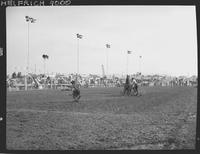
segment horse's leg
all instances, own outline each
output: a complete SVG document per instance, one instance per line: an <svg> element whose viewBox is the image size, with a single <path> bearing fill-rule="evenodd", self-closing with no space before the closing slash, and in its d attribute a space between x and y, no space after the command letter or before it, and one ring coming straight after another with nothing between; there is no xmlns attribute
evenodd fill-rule
<svg viewBox="0 0 200 154"><path fill-rule="evenodd" d="M125 95L125 86L123 89L123 95Z"/></svg>
<svg viewBox="0 0 200 154"><path fill-rule="evenodd" d="M123 95L125 95L127 92L127 87L128 86L124 85Z"/></svg>
<svg viewBox="0 0 200 154"><path fill-rule="evenodd" d="M129 89L128 92L128 96L132 95L131 94L131 89Z"/></svg>
<svg viewBox="0 0 200 154"><path fill-rule="evenodd" d="M127 88L127 94L129 97L130 93L131 90L129 85Z"/></svg>

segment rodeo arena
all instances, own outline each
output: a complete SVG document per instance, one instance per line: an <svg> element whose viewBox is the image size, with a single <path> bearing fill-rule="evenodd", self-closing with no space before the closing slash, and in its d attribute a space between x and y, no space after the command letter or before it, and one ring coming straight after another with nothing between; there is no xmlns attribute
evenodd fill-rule
<svg viewBox="0 0 200 154"><path fill-rule="evenodd" d="M109 41L105 41L102 46L98 41L110 34L113 25L119 25L118 16L116 16L116 24L111 24L103 35L95 40L100 33L91 32L93 27L92 19L82 18L90 23L82 22L88 29L88 33L97 35L94 37L88 34L87 41L79 43L83 36L74 32L79 30L80 25L76 19L76 24L69 25L77 18L67 20L66 17L70 18L69 14L63 14L59 19L56 13L52 15L50 20L43 10L41 13L40 23L34 27L29 27L29 23L33 23L37 20L28 16L22 17L20 12L17 16L21 20L17 20L13 23L23 22L19 27L23 25L24 27L18 30L10 32L7 38L10 43L7 48L11 52L7 52L9 65L7 74L6 123L6 148L9 150L145 150L168 150L195 149L196 145L197 90L198 84L198 76L190 70L195 62L185 70L182 62L174 68L169 59L164 57L169 54L173 59L175 64L176 58L170 55L168 49L174 51L174 42L171 48L164 50L161 43L161 48L156 48L157 54L153 47L148 50L152 45L159 46L158 40L163 37L162 33L158 35L152 44L150 36L154 38L154 33L146 37L150 40L145 41L146 30L144 36L142 31L140 37L134 36L137 30L130 37L140 38L142 45L138 44L137 49L147 45L147 51L141 49L143 53L137 55L137 60L141 60L144 56L146 60L142 67L151 72L146 74L144 70L139 67L140 63L129 58L129 62L135 62L135 66L128 62L128 58L133 50L119 49L117 45L113 50L121 61L121 65L118 65L118 59L112 55L113 63L109 63L105 53L112 48ZM176 76L169 75L182 66L182 72L190 72L186 75ZM132 19L131 15L123 18L121 25L129 25ZM7 10L8 15L12 20L8 20L7 25L15 25L10 21L14 20L14 12ZM102 25L98 22L100 18L92 16L94 20L98 20L96 26ZM131 32L133 31L136 21L129 27ZM123 43L128 41L129 36L127 40L123 40L119 47L124 47ZM147 28L151 27L157 32L156 24ZM108 64L112 66L113 70L108 71ZM164 72L153 74L156 69ZM33 69L34 64L38 66L37 71ZM46 66L46 61L50 61L51 65ZM188 65L191 62L188 60L183 62ZM110 17L104 23L112 21ZM155 55L157 60L162 60L154 63ZM163 66L170 66L167 71ZM146 23L140 27L145 29ZM129 35L129 31L126 32L124 36ZM151 62L155 65L147 66ZM133 38L130 44L135 43ZM58 26L57 21L62 21ZM85 70L83 70L83 64L88 63L84 66ZM41 10L34 12L39 14ZM79 57L82 61L79 65ZM12 69L16 67L24 69ZM170 73L164 74L165 70ZM139 21L140 17L134 19ZM43 23L46 27L42 29ZM105 10L110 11L106 6ZM169 16L169 20L173 17L174 16ZM125 31L127 28L120 28ZM162 53L166 54L161 58ZM97 56L101 55L102 60ZM76 25L78 29L73 29ZM13 37L14 33L16 33L16 37ZM43 52L44 48L48 52ZM20 56L20 60L15 57ZM92 65L94 61L97 65ZM185 44L180 43L181 47ZM169 70L173 67L174 71ZM78 7L77 11L82 7ZM124 24L125 20L128 24ZM20 38L24 36L24 40ZM191 58L196 59L192 55ZM154 70L154 66L158 67ZM102 14L98 12L97 15ZM176 15L183 15L179 13Z"/></svg>
<svg viewBox="0 0 200 154"><path fill-rule="evenodd" d="M162 149L193 149L195 145L196 120L197 86L197 76L188 77L182 76L178 77L174 77L163 75L143 75L140 73L123 76L111 75L113 76L106 76L102 68L103 75L84 75L70 74L66 75L62 74L49 75L29 73L25 76L19 72L15 72L7 76L7 149L22 150L84 150L99 149L103 150L108 149L115 150Z"/></svg>

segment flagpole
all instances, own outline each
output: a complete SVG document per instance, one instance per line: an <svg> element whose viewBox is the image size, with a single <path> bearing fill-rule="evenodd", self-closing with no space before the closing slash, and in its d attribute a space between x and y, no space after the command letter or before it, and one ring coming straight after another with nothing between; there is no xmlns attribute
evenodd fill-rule
<svg viewBox="0 0 200 154"><path fill-rule="evenodd" d="M27 83L27 76L29 72L29 22L34 23L35 20L37 20L28 16L25 16L26 20L27 23L28 21L28 29L27 27L28 33L27 31L28 35L28 47L27 60L27 65L25 73L25 90L29 89L28 88Z"/></svg>
<svg viewBox="0 0 200 154"><path fill-rule="evenodd" d="M106 71L107 69L106 73L107 71L107 77L108 75L108 48L106 48Z"/></svg>
<svg viewBox="0 0 200 154"><path fill-rule="evenodd" d="M27 58L27 65L25 73L25 90L29 89L27 87L27 76L29 68L29 22L28 20L28 25L27 29L28 39L27 37L28 41L28 44L27 49L28 47Z"/></svg>
<svg viewBox="0 0 200 154"><path fill-rule="evenodd" d="M28 50L27 55L27 65L26 69L25 73L26 71L25 76L25 90L27 90L28 89L27 76L29 72L29 22L28 20L28 25L27 29L28 39L27 37L28 41L28 47L27 45Z"/></svg>
<svg viewBox="0 0 200 154"><path fill-rule="evenodd" d="M79 34L75 34L77 35L77 71L76 80L78 81L79 67L79 39L83 38L81 37L83 36Z"/></svg>
<svg viewBox="0 0 200 154"><path fill-rule="evenodd" d="M79 38L77 38L77 76L79 73Z"/></svg>
<svg viewBox="0 0 200 154"><path fill-rule="evenodd" d="M36 63L35 65L35 75L36 73Z"/></svg>
<svg viewBox="0 0 200 154"><path fill-rule="evenodd" d="M45 57L44 59L44 77L45 75Z"/></svg>
<svg viewBox="0 0 200 154"><path fill-rule="evenodd" d="M109 49L107 49L111 47L110 46L109 44L106 44L106 49L107 47L106 52L106 75L108 76L109 71L108 70L108 61L109 53Z"/></svg>
<svg viewBox="0 0 200 154"><path fill-rule="evenodd" d="M28 23L28 49L27 62L27 71L29 74L29 21Z"/></svg>
<svg viewBox="0 0 200 154"><path fill-rule="evenodd" d="M140 70L139 70L141 74L141 61L142 56L139 56L139 68Z"/></svg>
<svg viewBox="0 0 200 154"><path fill-rule="evenodd" d="M126 73L128 76L128 52L127 55L127 64Z"/></svg>

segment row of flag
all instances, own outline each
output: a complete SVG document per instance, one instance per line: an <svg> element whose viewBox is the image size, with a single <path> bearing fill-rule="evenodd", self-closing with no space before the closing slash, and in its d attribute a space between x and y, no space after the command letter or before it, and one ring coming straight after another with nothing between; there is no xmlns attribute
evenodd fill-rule
<svg viewBox="0 0 200 154"><path fill-rule="evenodd" d="M77 34L77 38L82 39L83 35ZM112 46L110 44L106 44L106 48L110 48ZM127 53L127 54L131 54L133 52L128 50ZM138 56L141 58L142 58L142 56Z"/></svg>
<svg viewBox="0 0 200 154"><path fill-rule="evenodd" d="M37 20L33 18L28 16L25 16L27 22L30 21L32 22L30 23L33 23ZM83 35L79 34L77 34L77 38L82 39ZM131 54L133 52L128 50L127 53L127 54ZM109 48L110 48L110 44L106 44L106 47ZM44 55L47 56L42 58L47 58L48 60L48 55ZM139 57L142 58L142 56Z"/></svg>

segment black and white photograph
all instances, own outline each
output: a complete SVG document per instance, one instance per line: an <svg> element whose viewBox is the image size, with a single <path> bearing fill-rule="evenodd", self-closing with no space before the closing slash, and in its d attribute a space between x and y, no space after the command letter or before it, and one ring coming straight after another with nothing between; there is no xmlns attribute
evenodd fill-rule
<svg viewBox="0 0 200 154"><path fill-rule="evenodd" d="M187 149L194 150L196 143L197 112L198 67L197 26L196 9L195 5L82 5L78 6L22 6L6 8L6 150L13 150L178 150Z"/></svg>

